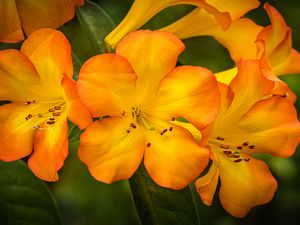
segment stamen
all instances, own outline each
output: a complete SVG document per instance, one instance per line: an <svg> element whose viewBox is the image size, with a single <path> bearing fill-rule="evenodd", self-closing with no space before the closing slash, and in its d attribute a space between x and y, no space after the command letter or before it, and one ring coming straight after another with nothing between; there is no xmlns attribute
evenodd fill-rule
<svg viewBox="0 0 300 225"><path fill-rule="evenodd" d="M242 161L242 159L240 158L233 161L237 163Z"/></svg>
<svg viewBox="0 0 300 225"><path fill-rule="evenodd" d="M228 149L231 148L227 145L222 144L221 143L220 148L226 149Z"/></svg>
<svg viewBox="0 0 300 225"><path fill-rule="evenodd" d="M47 111L52 112L56 111L55 110L51 108Z"/></svg>
<svg viewBox="0 0 300 225"><path fill-rule="evenodd" d="M233 152L231 151L225 151L227 150L223 151L223 154L224 152L227 156L227 154L231 154Z"/></svg>
<svg viewBox="0 0 300 225"><path fill-rule="evenodd" d="M130 130L128 129L125 131L128 133L130 133Z"/></svg>
<svg viewBox="0 0 300 225"><path fill-rule="evenodd" d="M241 146L237 146L238 151L239 150L242 150L244 148Z"/></svg>
<svg viewBox="0 0 300 225"><path fill-rule="evenodd" d="M219 140L223 140L221 141L225 140L225 138L220 136L217 136L218 141Z"/></svg>
<svg viewBox="0 0 300 225"><path fill-rule="evenodd" d="M125 112L124 109L121 113L122 116L125 116Z"/></svg>
<svg viewBox="0 0 300 225"><path fill-rule="evenodd" d="M250 160L250 158L244 158L244 161L249 162Z"/></svg>
<svg viewBox="0 0 300 225"><path fill-rule="evenodd" d="M175 121L175 117L171 117L173 118L170 120Z"/></svg>
<svg viewBox="0 0 300 225"><path fill-rule="evenodd" d="M49 118L49 120L54 121L55 119L56 118L51 118L53 117Z"/></svg>
<svg viewBox="0 0 300 225"><path fill-rule="evenodd" d="M239 158L241 156L234 154L227 154L228 157L233 158Z"/></svg>
<svg viewBox="0 0 300 225"><path fill-rule="evenodd" d="M249 144L249 142L245 142L241 145L246 146L250 145Z"/></svg>
<svg viewBox="0 0 300 225"><path fill-rule="evenodd" d="M148 142L146 146L148 149L151 145L150 141L149 144Z"/></svg>
<svg viewBox="0 0 300 225"><path fill-rule="evenodd" d="M27 120L28 120L33 117L31 114L29 114L24 118Z"/></svg>
<svg viewBox="0 0 300 225"><path fill-rule="evenodd" d="M136 127L137 126L133 123L131 123L130 126L131 127L135 129Z"/></svg>
<svg viewBox="0 0 300 225"><path fill-rule="evenodd" d="M54 106L54 110L61 110L61 107L59 106Z"/></svg>
<svg viewBox="0 0 300 225"><path fill-rule="evenodd" d="M56 112L52 113L52 116L60 116L62 114L59 112Z"/></svg>
<svg viewBox="0 0 300 225"><path fill-rule="evenodd" d="M257 147L255 145L251 145L250 144L249 149L255 149Z"/></svg>
<svg viewBox="0 0 300 225"><path fill-rule="evenodd" d="M51 125L55 124L55 121L47 121L48 126L49 125Z"/></svg>
<svg viewBox="0 0 300 225"><path fill-rule="evenodd" d="M172 131L173 129L173 127L171 127L170 126L169 131Z"/></svg>

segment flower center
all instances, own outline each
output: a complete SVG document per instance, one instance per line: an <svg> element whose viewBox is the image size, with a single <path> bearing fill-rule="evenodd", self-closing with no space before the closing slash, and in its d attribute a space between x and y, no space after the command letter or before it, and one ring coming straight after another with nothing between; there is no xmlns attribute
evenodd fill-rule
<svg viewBox="0 0 300 225"><path fill-rule="evenodd" d="M245 162L249 162L250 160L250 158L242 158L241 156L241 152L245 150L252 150L256 148L256 146L252 144L249 143L249 141L245 141L238 145L230 144L226 142L225 137L219 136L215 136L217 137L212 138L209 140L209 144L216 146L220 152L221 152L226 156L232 160L234 162L238 163L243 161Z"/></svg>
<svg viewBox="0 0 300 225"><path fill-rule="evenodd" d="M31 123L33 129L48 129L54 125L58 120L62 114L65 108L65 103L63 100L43 101L39 101L33 100L31 101L26 101L24 104L27 106L32 106L33 108L33 112L28 114L25 118L26 121ZM35 107L39 109L37 111Z"/></svg>

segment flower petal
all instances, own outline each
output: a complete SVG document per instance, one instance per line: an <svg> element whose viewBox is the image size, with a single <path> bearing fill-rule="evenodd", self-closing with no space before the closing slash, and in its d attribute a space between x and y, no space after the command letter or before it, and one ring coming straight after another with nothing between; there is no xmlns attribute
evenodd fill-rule
<svg viewBox="0 0 300 225"><path fill-rule="evenodd" d="M167 132L162 136L158 132L152 131L147 132L147 141L152 145L146 149L144 159L145 168L146 168L150 176L158 185L177 190L185 187L199 175L208 163L208 149L198 146L190 133L183 128L174 125L172 132Z"/></svg>
<svg viewBox="0 0 300 225"><path fill-rule="evenodd" d="M162 78L165 76L175 68L179 54L184 50L184 45L176 36L170 33L158 31L141 30L141 31L132 32L121 41L117 47L116 53L125 57L133 68L137 76L136 86L137 92L141 100L146 96L151 96L156 90Z"/></svg>
<svg viewBox="0 0 300 225"><path fill-rule="evenodd" d="M215 192L218 184L219 178L219 169L217 163L213 161L213 162L208 172L205 176L201 177L200 178L196 180L195 185L198 193L201 198L202 201L205 205L210 206L212 203Z"/></svg>
<svg viewBox="0 0 300 225"><path fill-rule="evenodd" d="M64 165L64 161L68 154L68 126L66 118L66 115L61 115L58 121L52 126L48 130L46 127L40 126L42 127L38 130L34 140L34 152L30 157L28 161L28 165L35 175L41 179L48 181L58 181L58 176L57 171Z"/></svg>
<svg viewBox="0 0 300 225"><path fill-rule="evenodd" d="M292 48L291 53L284 61L279 64L275 66L273 66L272 70L274 73L275 74L279 76L280 75L292 74L296 74L300 73L300 54L297 50L293 49Z"/></svg>
<svg viewBox="0 0 300 225"><path fill-rule="evenodd" d="M129 33L129 32L134 31L141 27L154 16L161 11L167 7L182 4L187 4L194 5L205 11L214 18L214 21L216 21L225 29L229 26L231 21L229 13L225 12L221 12L213 6L218 3L213 2L212 0L212 4L206 3L210 1L200 0L166 0L162 1L148 0L135 0L128 13L119 25L105 38L105 42L109 45L109 47L114 49L121 39Z"/></svg>
<svg viewBox="0 0 300 225"><path fill-rule="evenodd" d="M71 53L71 48L69 42L61 32L51 29L40 29L29 36L24 42L21 48L21 52L25 54L33 63L40 77L42 84L46 87L51 87L53 93L57 93L58 96L61 96L62 92L61 85L61 81L64 74L72 77L73 73L73 69Z"/></svg>
<svg viewBox="0 0 300 225"><path fill-rule="evenodd" d="M132 68L129 64L126 59L121 56L110 54L103 54L90 58L81 68L78 80L78 91L81 98L94 117L99 117L108 115L111 116L120 116L123 110L127 111L126 107L130 106L130 102L133 98L135 85L136 76L134 73Z"/></svg>
<svg viewBox="0 0 300 225"><path fill-rule="evenodd" d="M83 103L81 101L78 94L77 89L76 82L69 77L65 75L64 76L62 82L62 87L64 88L67 107L67 115L70 120L74 123L79 126L80 130L85 128L92 122L92 118L90 113Z"/></svg>
<svg viewBox="0 0 300 225"><path fill-rule="evenodd" d="M249 142L255 144L256 148L248 151L255 153L270 153L275 156L288 157L293 154L300 140L300 124L297 118L297 113L292 103L287 99L280 97L273 97L268 99L260 101L253 106L241 119L238 123L237 133L240 132L240 136L246 137Z"/></svg>
<svg viewBox="0 0 300 225"><path fill-rule="evenodd" d="M74 15L74 0L55 0L47 1L25 0L17 0L17 6L22 26L22 27L27 35L38 29L43 28L57 28L72 19Z"/></svg>
<svg viewBox="0 0 300 225"><path fill-rule="evenodd" d="M237 68L238 67L236 67L223 71L221 71L215 74L217 81L227 85L231 84L230 83L237 74L238 73Z"/></svg>
<svg viewBox="0 0 300 225"><path fill-rule="evenodd" d="M44 89L39 88L40 83L39 76L36 71L35 68L28 58L19 51L10 49L11 50L4 50L0 51L0 100L8 100L18 102L25 102L31 100L36 100L42 95Z"/></svg>
<svg viewBox="0 0 300 225"><path fill-rule="evenodd" d="M186 66L181 66L176 68L162 80L158 90L156 94L157 98L156 103L156 107L153 107L153 113L155 114L163 120L171 120L172 117L183 117L186 119L199 129L202 128L212 122L218 112L220 104L220 96L216 80L212 73L208 70L200 67Z"/></svg>
<svg viewBox="0 0 300 225"><path fill-rule="evenodd" d="M14 43L23 40L24 38L17 10L15 1L0 1L0 28L1 26L0 33L0 42Z"/></svg>
<svg viewBox="0 0 300 225"><path fill-rule="evenodd" d="M79 156L82 161L88 166L90 172L95 179L107 183L111 183L120 180L129 179L137 169L142 160L145 146L145 140L143 131L138 126L136 129L132 129L129 133L127 131L130 127L130 118L115 117L113 118L109 118L94 122L88 127L80 137Z"/></svg>
<svg viewBox="0 0 300 225"><path fill-rule="evenodd" d="M277 188L277 183L268 168L266 164L262 161L254 158L246 154L240 155L245 158L249 158L251 160L248 162L242 161L237 163L233 162L230 158L226 157L219 158L219 171L220 175L221 185L219 193L221 203L225 210L232 215L236 217L244 217L249 211L249 210L255 206L267 203L272 199Z"/></svg>
<svg viewBox="0 0 300 225"><path fill-rule="evenodd" d="M20 159L28 155L32 152L33 146L33 140L35 132L33 128L34 124L30 121L25 120L26 116L34 111L37 105L32 104L27 106L23 103L11 103L0 106L0 134L1 132L0 141L0 147L1 145L0 154L0 159L6 161L11 161Z"/></svg>

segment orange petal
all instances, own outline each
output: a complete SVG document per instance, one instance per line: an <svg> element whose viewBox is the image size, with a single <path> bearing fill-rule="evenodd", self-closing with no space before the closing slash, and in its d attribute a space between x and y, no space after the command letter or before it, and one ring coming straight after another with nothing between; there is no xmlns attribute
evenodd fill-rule
<svg viewBox="0 0 300 225"><path fill-rule="evenodd" d="M0 33L0 42L14 43L23 40L24 38L17 10L15 1L0 1L0 28L1 26Z"/></svg>
<svg viewBox="0 0 300 225"><path fill-rule="evenodd" d="M229 109L228 110L227 114L231 114L233 116L238 115L242 115L249 110L251 106L263 97L271 92L272 88L274 87L274 83L266 78L265 77L260 68L258 60L249 60L245 61L240 61L237 65L238 69L238 73L236 77L231 81L230 86L235 96Z"/></svg>
<svg viewBox="0 0 300 225"><path fill-rule="evenodd" d="M223 71L219 72L215 74L217 81L227 85L231 84L230 83L237 74L238 73L237 68L238 67L236 67Z"/></svg>
<svg viewBox="0 0 300 225"><path fill-rule="evenodd" d="M85 5L84 0L74 0L75 4L75 6L80 7L84 5L84 3Z"/></svg>
<svg viewBox="0 0 300 225"><path fill-rule="evenodd" d="M254 158L246 154L242 154L241 157L250 159L249 162L242 161L237 163L233 162L230 158L222 156L223 157L219 157L219 171L220 175L221 185L219 193L221 203L225 210L232 215L236 217L244 217L249 211L249 210L255 206L267 203L272 199L277 188L277 183L268 168L266 164L262 161Z"/></svg>
<svg viewBox="0 0 300 225"><path fill-rule="evenodd" d="M77 89L76 82L69 77L65 75L64 76L62 82L62 86L64 89L65 93L65 97L67 105L67 115L70 120L74 123L79 126L80 130L85 128L92 122L92 118L90 113L83 103L81 101L78 94Z"/></svg>
<svg viewBox="0 0 300 225"><path fill-rule="evenodd" d="M280 97L274 97L260 101L253 106L241 119L238 123L237 133L241 131L241 136L245 137L249 143L253 143L257 148L248 151L255 153L270 153L275 156L288 157L293 154L300 140L300 124L297 118L297 113L292 103L287 99Z"/></svg>
<svg viewBox="0 0 300 225"><path fill-rule="evenodd" d="M120 116L123 110L127 112L126 106L130 106L130 102L133 98L136 76L133 71L127 60L120 56L112 54L103 54L90 58L81 68L78 80L78 88L79 94L82 100L91 112L94 118L108 115L111 116Z"/></svg>
<svg viewBox="0 0 300 225"><path fill-rule="evenodd" d="M177 190L185 187L199 175L208 163L208 149L198 146L190 133L184 129L178 126L174 126L172 132L167 132L163 135L161 135L157 132L151 131L147 132L148 147L145 152L144 161L145 166L150 176L158 185Z"/></svg>
<svg viewBox="0 0 300 225"><path fill-rule="evenodd" d="M22 26L22 27L27 35L38 29L43 28L57 28L72 19L74 15L74 0L55 0L47 1L25 0L17 0L17 7Z"/></svg>
<svg viewBox="0 0 300 225"><path fill-rule="evenodd" d="M199 129L211 123L216 116L218 112L220 104L220 96L216 80L212 73L208 70L200 67L186 66L182 66L175 69L163 79L157 92L157 98L156 103L157 107L153 107L154 114L155 114L163 120L171 120L172 117L183 117L186 119Z"/></svg>
<svg viewBox="0 0 300 225"><path fill-rule="evenodd" d="M120 180L129 179L138 167L142 160L145 146L145 140L143 131L138 126L136 129L132 129L129 133L127 131L130 127L130 118L114 117L95 122L90 125L80 137L79 156L82 161L88 166L90 172L95 179L107 183L111 183Z"/></svg>
<svg viewBox="0 0 300 225"><path fill-rule="evenodd" d="M210 206L212 203L213 198L216 190L219 179L219 169L216 162L213 161L213 163L210 168L208 172L205 176L201 177L200 178L196 180L195 185L198 193L202 201L205 205Z"/></svg>
<svg viewBox="0 0 300 225"><path fill-rule="evenodd" d="M184 50L184 45L176 36L170 33L157 31L152 32L148 30L146 31L143 30L139 31L133 32L126 36L118 45L116 51L117 54L121 55L127 59L133 68L137 76L136 87L138 98L142 99L146 96L151 96L156 90L162 78L165 76L175 68L179 54Z"/></svg>
<svg viewBox="0 0 300 225"><path fill-rule="evenodd" d="M114 49L121 39L130 32L136 30L141 27L154 16L162 10L170 6L182 4L189 4L194 5L200 8L205 10L208 14L213 16L215 21L217 21L225 30L230 24L230 17L229 13L225 12L221 12L214 7L215 1L211 4L207 3L209 1L201 0L167 0L163 1L147 0L135 0L128 13L119 25L105 38L105 42L109 45L109 47Z"/></svg>
<svg viewBox="0 0 300 225"><path fill-rule="evenodd" d="M58 121L53 126L48 129L41 126L37 133L35 137L34 144L34 152L30 157L28 161L28 165L35 175L41 179L48 181L58 181L58 170L64 165L64 161L68 154L68 125L66 119L66 115L61 115Z"/></svg>
<svg viewBox="0 0 300 225"><path fill-rule="evenodd" d="M293 50L292 48L291 53L284 61L277 65L273 66L272 71L277 75L296 74L300 73L300 53L294 49Z"/></svg>
<svg viewBox="0 0 300 225"><path fill-rule="evenodd" d="M40 82L39 77L33 65L27 57L20 52L16 50L2 50L0 53L0 100L8 100L18 102L24 102L32 100L36 100L42 95L43 91L39 86Z"/></svg>
<svg viewBox="0 0 300 225"><path fill-rule="evenodd" d="M61 32L51 29L40 29L29 36L27 40L25 40L22 46L21 51L23 53L31 60L35 67L39 75L42 82L45 87L51 87L52 93L56 93L60 96L62 91L61 88L61 80L63 77L63 73L71 77L72 77L73 73L73 69L71 53L71 48L69 42Z"/></svg>
<svg viewBox="0 0 300 225"><path fill-rule="evenodd" d="M33 144L33 140L35 132L32 122L25 119L29 113L32 113L32 111L37 106L33 104L27 106L23 103L11 103L0 106L0 134L1 132L0 141L0 159L6 161L11 161L20 159L28 155L32 152Z"/></svg>

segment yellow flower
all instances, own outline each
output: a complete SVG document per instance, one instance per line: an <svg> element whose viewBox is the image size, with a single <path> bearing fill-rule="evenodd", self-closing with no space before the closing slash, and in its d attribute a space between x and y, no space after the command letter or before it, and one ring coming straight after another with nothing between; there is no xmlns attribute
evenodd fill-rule
<svg viewBox="0 0 300 225"><path fill-rule="evenodd" d="M94 117L110 116L92 123L81 136L79 150L80 159L87 164L90 172L96 179L107 183L130 178L138 167L142 160L149 174L158 185L174 189L181 189L187 185L201 173L208 161L208 150L197 145L192 136L188 131L174 124L174 120L179 117L184 117L199 129L203 128L213 121L219 109L219 93L214 75L208 70L200 67L186 66L175 67L178 56L184 49L183 43L175 36L166 32L137 31L130 34L123 39L116 48L116 54L106 54L93 57L86 62L81 69L78 81L79 92L80 96Z"/></svg>
<svg viewBox="0 0 300 225"><path fill-rule="evenodd" d="M300 124L297 118L297 113L291 102L286 98L270 94L274 86L274 82L267 79L262 73L259 65L259 61L249 61L238 62L238 73L232 81L229 86L220 83L219 87L221 94L221 109L215 121L202 131L202 136L201 145L208 145L211 151L210 156L213 162L208 173L196 181L196 188L204 204L211 205L214 194L216 190L219 179L221 183L219 194L220 200L225 210L235 217L242 217L246 215L252 207L267 203L272 199L277 187L277 183L266 165L262 160L256 159L250 155L255 154L268 153L280 157L288 157L293 154L300 140ZM194 128L193 132L199 137Z"/></svg>
<svg viewBox="0 0 300 225"><path fill-rule="evenodd" d="M74 17L74 10L75 6L80 6L84 4L84 0L53 0L49 1L45 0L0 0L0 42L14 43L20 41L24 39L23 31L28 35L34 31L41 28L56 28L62 25L70 20Z"/></svg>
<svg viewBox="0 0 300 225"><path fill-rule="evenodd" d="M57 171L61 168L68 153L68 128L67 117L82 129L92 122L90 113L81 102L77 93L76 84L71 78L73 74L73 70L71 52L71 48L66 38L60 32L50 29L41 29L31 34L24 42L20 51L14 50L4 50L0 51L0 100L7 100L11 102L7 104L0 106L0 159L4 161L10 161L17 160L26 156L30 155L28 162L30 168L37 177L49 181L54 181L58 179Z"/></svg>

